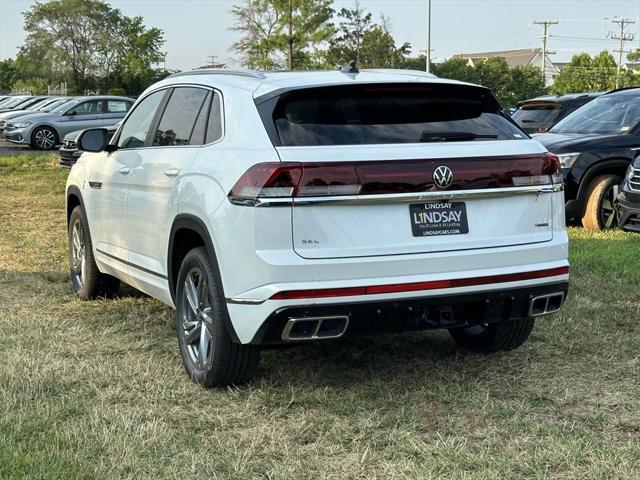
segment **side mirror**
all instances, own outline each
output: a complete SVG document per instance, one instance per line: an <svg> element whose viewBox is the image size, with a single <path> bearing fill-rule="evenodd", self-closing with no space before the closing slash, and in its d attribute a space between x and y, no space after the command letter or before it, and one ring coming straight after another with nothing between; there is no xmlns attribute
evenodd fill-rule
<svg viewBox="0 0 640 480"><path fill-rule="evenodd" d="M78 146L80 150L91 152L99 152L104 151L107 146L111 136L106 128L97 128L93 129L88 129L83 131L78 138Z"/></svg>
<svg viewBox="0 0 640 480"><path fill-rule="evenodd" d="M65 116L73 116L77 115L77 111L76 110L72 110L65 113Z"/></svg>

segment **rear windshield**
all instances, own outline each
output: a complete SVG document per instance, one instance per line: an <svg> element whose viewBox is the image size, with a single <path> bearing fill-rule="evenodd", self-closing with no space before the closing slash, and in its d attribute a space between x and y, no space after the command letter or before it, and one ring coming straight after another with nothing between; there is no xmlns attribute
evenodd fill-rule
<svg viewBox="0 0 640 480"><path fill-rule="evenodd" d="M527 138L522 131L499 113L500 107L487 90L477 87L446 85L387 84L383 85L358 85L334 87L323 87L293 91L282 96L273 110L273 121L281 146L291 146L378 144L498 140L509 140Z"/></svg>
<svg viewBox="0 0 640 480"><path fill-rule="evenodd" d="M524 127L530 126L532 124L548 124L548 127L552 125L558 117L560 113L560 105L526 105L515 112L512 117L518 124Z"/></svg>

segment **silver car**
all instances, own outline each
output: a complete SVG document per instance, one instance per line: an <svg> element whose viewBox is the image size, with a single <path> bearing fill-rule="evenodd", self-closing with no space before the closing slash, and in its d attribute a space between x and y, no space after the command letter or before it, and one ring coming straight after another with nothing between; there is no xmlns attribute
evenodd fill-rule
<svg viewBox="0 0 640 480"><path fill-rule="evenodd" d="M53 149L67 133L88 128L105 127L113 125L121 120L134 103L133 99L125 97L111 96L87 96L83 97L76 97L71 101L63 104L49 112L42 113L38 112L21 116L7 123L2 137L10 142L29 145L34 148L44 150Z"/></svg>
<svg viewBox="0 0 640 480"><path fill-rule="evenodd" d="M15 123L15 119L21 116L37 113L49 112L58 107L64 103L69 102L75 98L73 97L53 97L42 100L43 101L23 110L11 111L0 113L0 135L10 121Z"/></svg>

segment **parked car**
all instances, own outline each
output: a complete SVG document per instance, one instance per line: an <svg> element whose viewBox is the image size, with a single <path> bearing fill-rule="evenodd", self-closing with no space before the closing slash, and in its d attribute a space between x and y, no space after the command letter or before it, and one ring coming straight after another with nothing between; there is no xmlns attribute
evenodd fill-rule
<svg viewBox="0 0 640 480"><path fill-rule="evenodd" d="M574 111L601 95L601 93L571 93L573 94L553 95L546 95L523 101L518 104L518 109L511 116L526 133L540 133L545 132L556 123L567 116Z"/></svg>
<svg viewBox="0 0 640 480"><path fill-rule="evenodd" d="M501 108L488 89L412 71L358 71L352 67L345 71L263 73L227 70L203 70L175 75L150 87L136 103L111 141L106 129L86 129L77 140L84 153L70 171L66 189L70 268L73 287L82 300L114 292L122 280L175 308L181 358L191 379L208 386L244 382L256 368L262 345L300 343L350 335L432 328L447 328L456 342L473 351L492 352L517 348L528 338L537 317L560 310L568 287L568 240L565 224L559 160L502 115Z"/></svg>
<svg viewBox="0 0 640 480"><path fill-rule="evenodd" d="M16 121L8 123L3 134L4 139L10 142L21 144L27 144L34 148L46 150L54 148L67 133L78 130L95 127L111 126L121 120L134 102L132 98L112 96L88 96L86 97L77 97L47 113L36 113L19 117Z"/></svg>
<svg viewBox="0 0 640 480"><path fill-rule="evenodd" d="M79 136L84 130L80 130L69 133L65 136L62 142L62 144L59 150L60 155L60 159L59 163L62 168L71 168L83 152L78 147L77 141ZM107 127L107 131L110 139L116 131L120 123L117 124L109 127Z"/></svg>
<svg viewBox="0 0 640 480"><path fill-rule="evenodd" d="M19 96L14 96L4 100L4 101L0 102L0 113L7 111L21 108L18 108L26 103L30 102L33 97L29 95L21 95Z"/></svg>
<svg viewBox="0 0 640 480"><path fill-rule="evenodd" d="M7 123L12 120L21 116L31 114L37 112L48 112L61 105L66 102L71 101L72 97L50 97L23 110L13 110L2 113L0 113L0 133L2 133L6 127Z"/></svg>
<svg viewBox="0 0 640 480"><path fill-rule="evenodd" d="M533 136L560 158L565 184L566 213L568 219L580 219L586 230L597 231L613 227L616 223L616 217L613 205L616 187L620 184L631 161L640 147L640 87L613 91L603 95L574 112L550 129L548 133Z"/></svg>
<svg viewBox="0 0 640 480"><path fill-rule="evenodd" d="M614 204L617 216L617 225L621 228L628 231L640 232L640 156L636 156L635 160L630 164L620 188L619 193L616 197Z"/></svg>

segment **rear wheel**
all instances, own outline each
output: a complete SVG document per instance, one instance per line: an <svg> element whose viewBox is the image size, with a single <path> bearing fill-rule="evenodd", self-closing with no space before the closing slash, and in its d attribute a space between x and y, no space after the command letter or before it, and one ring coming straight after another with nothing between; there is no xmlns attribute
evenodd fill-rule
<svg viewBox="0 0 640 480"><path fill-rule="evenodd" d="M68 243L70 270L71 278L74 290L81 299L87 300L102 296L112 296L116 294L120 283L118 279L100 272L93 256L92 245L85 213L81 206L76 206L71 214L68 229Z"/></svg>
<svg viewBox="0 0 640 480"><path fill-rule="evenodd" d="M602 175L595 178L590 184L587 193L587 199L584 214L582 218L582 224L585 229L594 232L613 228L616 224L616 214L614 206L615 187L621 183L622 179L619 175Z"/></svg>
<svg viewBox="0 0 640 480"><path fill-rule="evenodd" d="M58 143L58 136L55 130L50 127L39 127L33 132L32 137L31 146L37 149L42 150L50 150L54 148Z"/></svg>
<svg viewBox="0 0 640 480"><path fill-rule="evenodd" d="M183 261L179 272L176 295L176 326L181 355L186 371L194 381L208 387L219 387L246 382L253 374L257 368L260 356L260 348L253 345L243 345L232 341L226 327L225 317L227 313L221 286L212 264L204 248L200 247L190 251Z"/></svg>
<svg viewBox="0 0 640 480"><path fill-rule="evenodd" d="M535 321L535 318L526 318L516 320L491 324L484 326L480 325L471 327L451 329L449 331L455 342L467 349L474 352L491 353L503 350L512 350L519 347L527 340L533 329Z"/></svg>

